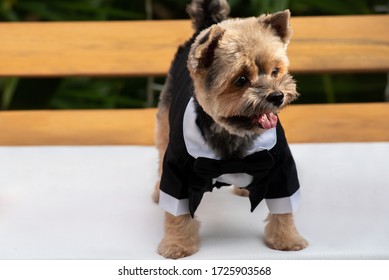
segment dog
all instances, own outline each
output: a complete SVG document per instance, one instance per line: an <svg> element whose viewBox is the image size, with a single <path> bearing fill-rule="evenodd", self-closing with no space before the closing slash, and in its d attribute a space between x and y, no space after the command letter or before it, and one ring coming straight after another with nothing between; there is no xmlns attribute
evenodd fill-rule
<svg viewBox="0 0 389 280"><path fill-rule="evenodd" d="M158 253L167 258L176 259L192 255L199 250L199 223L194 214L205 192L227 185L233 185L234 193L250 197L251 211L265 198L270 212L266 221L264 242L268 247L279 250L300 250L308 246L307 242L297 231L292 214L300 199L299 184L295 164L278 117L278 112L298 97L295 81L288 72L288 59L286 51L292 33L289 10L250 18L228 18L230 8L226 0L193 0L187 8L195 30L193 37L179 48L172 63L159 103L156 120L156 146L159 152L159 171L161 175L152 198L166 211L164 225L164 236L158 247Z"/></svg>

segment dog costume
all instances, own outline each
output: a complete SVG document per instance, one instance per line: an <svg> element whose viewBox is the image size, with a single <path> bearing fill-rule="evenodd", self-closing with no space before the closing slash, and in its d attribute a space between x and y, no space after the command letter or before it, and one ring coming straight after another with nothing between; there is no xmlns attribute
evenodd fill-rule
<svg viewBox="0 0 389 280"><path fill-rule="evenodd" d="M166 211L176 216L190 213L192 218L205 192L210 191L215 187L230 185L247 188L250 192L249 196L252 212L260 202L265 199L271 214L281 214L294 212L299 203L300 198L299 185L295 163L286 140L283 128L279 121L276 127L267 130L256 138L253 145L245 152L245 156L240 159L220 159L206 142L197 124L196 109L197 103L193 95L193 84L187 68L187 57L194 37L179 49L170 71L170 90L172 97L169 115L170 130L169 143L163 161L163 170L160 185L160 197L159 204Z"/></svg>

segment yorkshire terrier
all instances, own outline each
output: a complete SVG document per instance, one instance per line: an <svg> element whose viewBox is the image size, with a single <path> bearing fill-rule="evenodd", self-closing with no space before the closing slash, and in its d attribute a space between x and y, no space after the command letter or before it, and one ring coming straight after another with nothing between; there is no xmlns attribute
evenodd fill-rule
<svg viewBox="0 0 389 280"><path fill-rule="evenodd" d="M301 250L309 244L297 231L292 213L297 206L300 198L299 185L295 164L278 117L278 112L298 97L295 81L288 72L288 59L286 51L292 32L289 21L291 16L289 10L257 17L227 19L230 8L226 0L193 0L187 8L195 30L194 36L179 48L173 61L161 96L157 114L156 145L159 151L161 177L157 184L153 197L165 211L164 236L158 247L158 253L167 258L180 258L194 254L199 248L199 222L195 219L194 214L205 192L231 184L236 194L249 196L252 212L264 198L269 209L264 240L268 247L279 250Z"/></svg>

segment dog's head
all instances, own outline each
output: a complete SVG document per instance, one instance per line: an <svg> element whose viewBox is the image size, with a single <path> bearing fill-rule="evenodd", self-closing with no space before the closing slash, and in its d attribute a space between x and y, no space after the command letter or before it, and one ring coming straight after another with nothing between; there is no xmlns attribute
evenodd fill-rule
<svg viewBox="0 0 389 280"><path fill-rule="evenodd" d="M256 133L260 133L269 128L275 127L277 122L277 113L288 104L297 98L296 85L292 77L288 73L289 62L287 56L286 51L292 32L289 22L291 13L287 10L279 13L243 19L228 19L201 32L192 46L188 61L188 67L194 83L196 99L205 112L212 117L214 121L231 133L241 136Z"/></svg>

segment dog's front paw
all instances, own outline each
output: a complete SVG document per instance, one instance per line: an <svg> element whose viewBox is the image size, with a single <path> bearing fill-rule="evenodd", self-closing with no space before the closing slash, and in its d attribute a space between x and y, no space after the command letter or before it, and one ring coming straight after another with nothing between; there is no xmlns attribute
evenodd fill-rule
<svg viewBox="0 0 389 280"><path fill-rule="evenodd" d="M269 247L273 249L285 251L296 251L304 249L308 246L308 242L300 235L295 226L293 216L292 214L269 214L268 219L267 218L268 223L265 228L265 244Z"/></svg>
<svg viewBox="0 0 389 280"><path fill-rule="evenodd" d="M303 249L307 247L308 243L302 236L298 234L291 236L282 236L275 234L277 235L270 236L266 236L265 239L265 243L268 247L276 250L287 251L298 251Z"/></svg>
<svg viewBox="0 0 389 280"><path fill-rule="evenodd" d="M177 259L185 257L192 255L198 251L198 249L197 245L181 244L174 243L167 241L164 238L160 243L158 247L158 253L164 257L167 258L173 259Z"/></svg>
<svg viewBox="0 0 389 280"><path fill-rule="evenodd" d="M160 243L158 247L158 253L163 256L167 258L176 259L181 258L192 255L198 251L199 245L199 222L188 214L176 216L166 213L165 218L165 222L164 226L165 232L164 237Z"/></svg>

